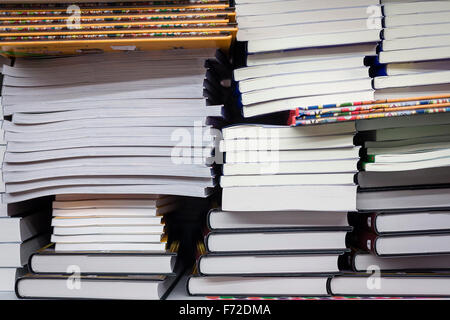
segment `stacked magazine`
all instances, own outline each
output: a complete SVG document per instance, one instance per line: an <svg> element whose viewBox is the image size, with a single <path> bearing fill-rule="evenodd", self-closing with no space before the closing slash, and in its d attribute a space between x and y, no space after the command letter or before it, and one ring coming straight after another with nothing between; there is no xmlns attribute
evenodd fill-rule
<svg viewBox="0 0 450 320"><path fill-rule="evenodd" d="M324 104L374 100L374 92L365 57L376 55L376 45L380 40L380 33L382 25L382 13L379 0L349 1L274 1L276 2L239 0L236 4L236 17L239 28L236 39L246 42L246 51L241 53L246 57L239 68L234 71L234 77L245 117L251 117L274 112Z"/></svg>
<svg viewBox="0 0 450 320"><path fill-rule="evenodd" d="M223 111L219 81L220 77L214 69L219 63L215 56L215 50L201 49L197 50L181 50L109 54L35 60L17 59L13 67L3 66L4 77L2 102L5 115L10 116L12 120L4 122L5 137L8 144L4 159L3 176L6 186L5 200L10 203L46 195L78 193L90 193L165 194L207 197L215 186L212 154L215 146L215 131L211 126L222 119Z"/></svg>

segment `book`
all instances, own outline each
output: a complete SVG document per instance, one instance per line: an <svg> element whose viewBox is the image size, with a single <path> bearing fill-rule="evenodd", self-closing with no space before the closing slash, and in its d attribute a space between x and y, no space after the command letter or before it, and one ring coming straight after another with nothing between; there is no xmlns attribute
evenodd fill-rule
<svg viewBox="0 0 450 320"><path fill-rule="evenodd" d="M154 276L135 276L131 275L127 276L80 276L80 289L74 290L67 286L67 282L70 276L58 275L36 275L30 274L18 279L16 285L16 293L18 297L26 299L37 299L48 298L59 299L63 298L82 299L115 299L138 300L156 300L163 299L176 278L158 275ZM76 284L73 284L74 289Z"/></svg>
<svg viewBox="0 0 450 320"><path fill-rule="evenodd" d="M436 72L429 72L418 75L419 74L406 75L388 76L376 77L374 80L374 85L375 89L381 89L399 87L414 86L429 85L442 84L447 83L446 80L450 71L438 71Z"/></svg>
<svg viewBox="0 0 450 320"><path fill-rule="evenodd" d="M221 188L238 187L267 186L288 185L355 185L355 173L334 173L330 174L322 173L318 174L312 173L310 174L291 174L269 175L247 175L225 176L220 176L220 184ZM276 173L281 173L278 169Z"/></svg>
<svg viewBox="0 0 450 320"><path fill-rule="evenodd" d="M434 23L432 24L414 25L383 29L382 35L384 40L388 40L408 38L415 38L423 36L447 34L446 28L450 25L449 23Z"/></svg>
<svg viewBox="0 0 450 320"><path fill-rule="evenodd" d="M40 212L31 212L28 214L22 216L6 217L0 217L0 242L22 242L27 240L39 234L44 233L48 233L50 230L50 213L47 211Z"/></svg>
<svg viewBox="0 0 450 320"><path fill-rule="evenodd" d="M236 275L240 276L247 275L256 275L260 276L277 275L283 274L285 276L295 274L334 274L339 272L338 263L337 263L340 253L310 254L298 254L294 253L286 254L281 253L265 254L245 254L235 253L229 254L209 253L200 257L197 262L197 268L200 274L206 276L231 276Z"/></svg>
<svg viewBox="0 0 450 320"><path fill-rule="evenodd" d="M344 228L344 231L298 231L290 231L270 229L262 231L216 232L211 232L206 236L205 243L207 251L212 252L257 252L266 251L270 252L309 251L343 250L346 248L345 243L345 237L347 233Z"/></svg>
<svg viewBox="0 0 450 320"><path fill-rule="evenodd" d="M2 47L2 54L6 56L29 56L38 55L42 56L79 54L85 52L111 52L171 49L181 43L186 48L214 48L221 47L227 51L237 30L234 24L235 16L234 10L226 2L192 3L181 2L163 3L110 3L106 6L102 3L96 3L80 4L80 17L74 21L72 16L63 6L56 7L49 4L41 4L37 6L27 6L23 4L9 4L5 10L6 14L0 21L0 25L9 27L0 36ZM194 27L183 22L209 19L214 22L202 24ZM81 28L71 28L75 22L79 24ZM20 24L22 28L9 28ZM46 50L50 46L51 54ZM28 22L24 28L23 21ZM31 30L26 26L34 26Z"/></svg>
<svg viewBox="0 0 450 320"><path fill-rule="evenodd" d="M385 16L399 15L416 13L431 12L437 12L450 10L450 4L446 1L436 1L432 2L422 1L417 2L399 3L390 3L384 4L384 12Z"/></svg>
<svg viewBox="0 0 450 320"><path fill-rule="evenodd" d="M359 192L357 198L357 208L360 210L384 210L393 209L391 210L402 209L445 208L450 206L447 200L448 189L444 187L442 188L429 188L409 189L405 188L397 190L378 190L367 192ZM378 199L383 199L382 203Z"/></svg>
<svg viewBox="0 0 450 320"><path fill-rule="evenodd" d="M362 213L353 214L351 221L353 220L352 225L355 225L362 229L365 229L378 235L391 234L421 232L446 232L450 230L450 215L449 211L442 210L435 210L437 211L390 212Z"/></svg>
<svg viewBox="0 0 450 320"><path fill-rule="evenodd" d="M302 0L298 0L296 1L284 1L281 3L274 3L270 2L264 3L237 3L236 8L236 14L239 18L240 16L255 15L269 15L277 13L296 11L303 11L323 9L333 8L348 7L348 3L344 1L340 0L334 1L325 1L318 3L312 3ZM376 5L380 3L378 1L368 0L363 0L358 3L359 6L363 6Z"/></svg>
<svg viewBox="0 0 450 320"><path fill-rule="evenodd" d="M447 271L449 268L448 262L450 258L450 255L431 255L409 256L400 256L380 257L375 255L362 252L357 252L343 257L343 259L348 259L349 265L355 272L365 272L370 269L371 266L376 265L384 272L404 271L413 272Z"/></svg>
<svg viewBox="0 0 450 320"><path fill-rule="evenodd" d="M382 274L379 278L379 285L375 284L368 286L370 279L370 275L364 274L347 274L333 277L329 282L330 294L342 296L348 295L367 296L412 297L449 297L448 286L442 285L448 281L448 275L444 274Z"/></svg>
<svg viewBox="0 0 450 320"><path fill-rule="evenodd" d="M376 44L365 44L353 45L311 48L291 50L279 51L266 53L248 54L246 58L246 66L249 67L253 66L277 64L286 63L308 61L320 61L324 63L328 60L336 59L354 56L358 56L360 57L372 55L376 50ZM345 8L340 10L347 12L352 8ZM321 11L321 14L325 14L325 12L331 12L331 10ZM304 15L310 15L310 12L305 12ZM366 8L357 8L361 10ZM292 13L297 15L297 12Z"/></svg>
<svg viewBox="0 0 450 320"><path fill-rule="evenodd" d="M14 291L16 279L27 273L27 272L26 268L6 268L2 267L1 269L0 267L0 291L5 292L12 292Z"/></svg>
<svg viewBox="0 0 450 320"><path fill-rule="evenodd" d="M380 37L380 29L373 29L357 31L335 33L333 34L322 34L308 35L275 39L259 40L254 40L248 41L248 45L247 49L249 53L269 52L273 51L315 47L322 47L340 45L344 45L366 43L371 43L379 41Z"/></svg>
<svg viewBox="0 0 450 320"><path fill-rule="evenodd" d="M444 23L449 22L448 15L448 11L441 11L437 10L437 12L422 12L406 14L402 14L389 16L384 16L384 28L390 28L403 26L419 24ZM420 21L420 23L416 22Z"/></svg>
<svg viewBox="0 0 450 320"><path fill-rule="evenodd" d="M49 234L43 234L34 237L23 242L6 242L0 243L0 267L15 268L20 268L28 263L28 260L32 253L41 248L49 243Z"/></svg>
<svg viewBox="0 0 450 320"><path fill-rule="evenodd" d="M380 129L373 131L362 133L366 140L377 141L385 141L407 139L422 137L440 136L447 135L450 131L450 124L444 124L440 125L428 125L403 128L390 128Z"/></svg>
<svg viewBox="0 0 450 320"><path fill-rule="evenodd" d="M420 48L404 50L383 51L379 53L379 62L384 64L395 63L411 62L418 61L431 60L450 59L450 46L441 46L443 47L429 48Z"/></svg>
<svg viewBox="0 0 450 320"><path fill-rule="evenodd" d="M355 247L365 251L369 251L379 256L419 255L428 255L445 254L450 252L450 249L448 245L448 240L450 236L448 233L425 233L409 234L387 235L379 236L366 232L361 232L359 231L352 236L350 241Z"/></svg>
<svg viewBox="0 0 450 320"><path fill-rule="evenodd" d="M234 276L222 277L218 276L202 277L198 277L194 276L189 278L187 284L187 290L190 295L209 296L219 295L236 296L315 296L328 296L326 285L328 277L313 276L295 277L290 276L278 277L262 277Z"/></svg>
<svg viewBox="0 0 450 320"><path fill-rule="evenodd" d="M304 11L289 11L281 13L274 13L270 14L270 19L265 15L251 15L237 16L236 20L239 26L240 30L238 32L238 41L246 41L244 40L239 40L239 32L241 29L248 30L246 29L254 30L258 28L270 27L287 25L292 26L300 26L307 29L313 27L318 27L320 28L319 30L327 31L330 29L323 29L319 27L319 23L327 26L327 22L336 22L341 23L344 21L356 21L368 18L369 15L367 7L363 6L355 6L357 7L334 8L308 10ZM374 18L378 18L382 17L381 7L373 5L372 11L370 12L370 16ZM238 9L241 4L237 4Z"/></svg>
<svg viewBox="0 0 450 320"><path fill-rule="evenodd" d="M41 250L31 256L29 267L33 273L44 274L65 274L69 273L71 265L79 266L81 274L146 274L173 275L175 271L176 253L168 251L163 253L147 252L134 253L102 252L89 252L89 254L77 252L59 252L49 247L49 249Z"/></svg>
<svg viewBox="0 0 450 320"><path fill-rule="evenodd" d="M209 212L207 220L208 225L211 230L225 230L248 229L282 228L314 228L319 229L348 227L347 212L300 212L296 211L250 212L223 211L216 209Z"/></svg>
<svg viewBox="0 0 450 320"><path fill-rule="evenodd" d="M372 172L362 171L357 174L357 178L358 185L362 188L399 187L423 185L423 186L430 185L447 185L450 178L450 174L447 167L434 167L434 168L414 170L390 172Z"/></svg>
<svg viewBox="0 0 450 320"><path fill-rule="evenodd" d="M222 200L222 209L226 211L277 211L290 210L313 211L356 211L356 186L331 186L317 185L315 186L277 186L245 187L232 187L223 189ZM368 202L364 203L359 196L358 203L361 210L363 205L369 207Z"/></svg>

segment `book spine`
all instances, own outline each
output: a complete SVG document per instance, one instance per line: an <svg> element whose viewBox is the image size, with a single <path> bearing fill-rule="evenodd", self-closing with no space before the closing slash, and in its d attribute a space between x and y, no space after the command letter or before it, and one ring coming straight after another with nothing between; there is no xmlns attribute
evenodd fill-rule
<svg viewBox="0 0 450 320"><path fill-rule="evenodd" d="M369 232L365 231L359 231L361 232L356 232L351 234L349 238L350 245L355 248L359 249L365 252L370 252L376 254L376 242L378 238L378 236L374 233Z"/></svg>
<svg viewBox="0 0 450 320"><path fill-rule="evenodd" d="M349 214L349 222L356 230L360 230L366 232L372 233L376 235L378 235L377 229L376 226L377 213L353 213Z"/></svg>

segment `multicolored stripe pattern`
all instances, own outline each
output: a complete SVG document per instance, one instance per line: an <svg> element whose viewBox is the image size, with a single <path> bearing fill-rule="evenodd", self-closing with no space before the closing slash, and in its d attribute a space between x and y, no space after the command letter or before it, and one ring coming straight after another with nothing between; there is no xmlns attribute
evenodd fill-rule
<svg viewBox="0 0 450 320"><path fill-rule="evenodd" d="M432 97L421 97L380 101L367 101L351 102L339 104L329 104L304 107L291 111L288 124L292 126L302 126L351 121L390 117L396 117L418 115L422 114L443 113L450 112L450 92L448 95Z"/></svg>

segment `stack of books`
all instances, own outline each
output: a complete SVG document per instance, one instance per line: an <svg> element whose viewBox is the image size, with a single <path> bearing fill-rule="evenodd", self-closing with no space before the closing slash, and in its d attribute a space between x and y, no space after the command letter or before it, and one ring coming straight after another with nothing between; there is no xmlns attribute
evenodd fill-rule
<svg viewBox="0 0 450 320"><path fill-rule="evenodd" d="M180 272L180 264L177 264L177 253L179 246L179 241L169 237L164 228L164 216L176 210L179 198L173 196L123 195L71 195L57 196L53 204L53 211L51 244L32 256L30 260L30 273L17 280L16 290L18 297L29 298L63 298L158 299L163 298ZM74 278L73 286L66 284Z"/></svg>
<svg viewBox="0 0 450 320"><path fill-rule="evenodd" d="M347 211L355 209L356 189L353 177L356 172L359 159L359 147L355 147L353 142L355 131L354 123L344 124L339 124L325 127L297 128L284 126L246 125L231 126L223 129L223 140L220 145L220 151L225 153L225 161L221 178L222 196L222 208L227 211L255 211L310 210L317 211L326 210Z"/></svg>
<svg viewBox="0 0 450 320"><path fill-rule="evenodd" d="M51 212L49 204L49 199L35 199L18 203L5 205L0 212L0 291L14 291L14 287L16 278L26 273L27 269L28 260L35 251L48 244L50 239L50 224Z"/></svg>
<svg viewBox="0 0 450 320"><path fill-rule="evenodd" d="M0 49L3 55L22 56L44 56L113 51L156 50L179 48L221 48L227 51L237 30L234 20L235 14L228 1L214 0L208 1L198 0L152 1L84 1L47 1L47 3L0 3Z"/></svg>
<svg viewBox="0 0 450 320"><path fill-rule="evenodd" d="M274 1L274 2L241 0L236 2L236 17L239 27L237 39L246 42L246 58L241 67L234 71L234 78L245 118L269 113L324 104L374 100L374 92L365 57L376 55L376 48L382 26L382 13L379 0L367 0L355 2L343 1L323 1L315 2L299 0Z"/></svg>
<svg viewBox="0 0 450 320"><path fill-rule="evenodd" d="M450 207L450 164L448 160L450 149L450 116L446 114L439 117L439 121L424 116L414 116L415 120L405 121L409 117L385 119L384 125L372 130L359 131L356 140L363 145L360 171L358 175L359 191L357 201L359 212L350 215L350 224L354 226L354 231L349 238L349 245L356 251L342 259L342 268L362 273L337 277L331 281L331 291L336 294L346 295L399 296L448 296L450 292L446 283L450 282L450 255L450 216L448 208ZM366 278L376 277L379 285L365 285L371 281Z"/></svg>
<svg viewBox="0 0 450 320"><path fill-rule="evenodd" d="M327 295L327 282L330 275L338 273L337 260L346 248L346 236L349 229L346 212L356 210L356 187L353 179L356 172L359 159L359 148L353 145L354 124L338 124L325 127L284 127L257 125L239 125L224 128L221 149L226 154L221 183L223 189L221 210L214 210L209 214L208 223L210 231L205 238L205 249L197 264L198 276L190 277L187 288L192 295L281 296L302 296Z"/></svg>
<svg viewBox="0 0 450 320"><path fill-rule="evenodd" d="M30 255L36 250L48 243L50 230L50 198L45 198L35 199L17 203L9 204L3 201L5 189L5 185L2 179L3 174L0 169L0 292L7 291L11 292L14 291L14 285L17 277L25 273ZM6 149L6 142L4 138L4 131L0 128L0 155L3 162ZM0 58L0 70L6 65L11 65L10 59ZM3 115L2 113L0 123L3 128Z"/></svg>
<svg viewBox="0 0 450 320"><path fill-rule="evenodd" d="M77 193L144 194L161 194L206 197L215 189L213 161L216 135L213 125L220 124L223 119L222 93L220 85L221 73L214 68L221 65L215 57L216 49L198 49L91 55L38 60L16 59L14 67L3 66L4 77L2 102L4 114L12 118L4 122L5 138L8 143L3 166L3 177L6 184L5 200L10 203L48 195Z"/></svg>
<svg viewBox="0 0 450 320"><path fill-rule="evenodd" d="M382 33L382 40L378 47L378 57L366 58L366 63L371 66L370 74L374 79L373 86L375 90L373 100L355 100L356 96L343 103L339 101L329 101L325 104L306 106L300 106L290 114L289 125L306 125L389 117L395 117L422 114L450 112L450 84L448 80L450 72L450 43L447 14L450 9L448 1L398 1L382 1L383 5L384 21Z"/></svg>

